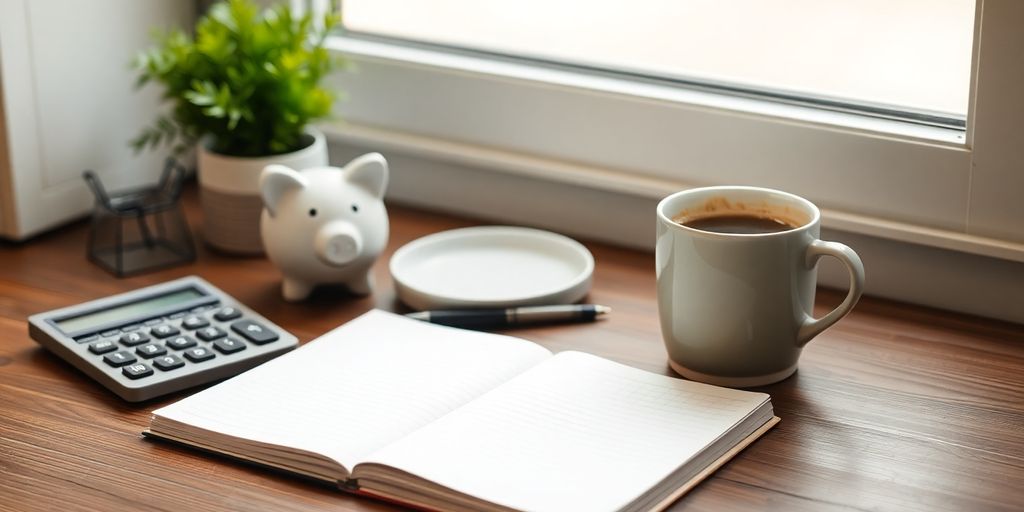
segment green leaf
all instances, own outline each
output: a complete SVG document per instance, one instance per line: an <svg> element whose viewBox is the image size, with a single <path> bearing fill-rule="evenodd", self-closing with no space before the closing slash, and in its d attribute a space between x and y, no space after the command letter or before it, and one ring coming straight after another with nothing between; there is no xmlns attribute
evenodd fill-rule
<svg viewBox="0 0 1024 512"><path fill-rule="evenodd" d="M233 130L237 127L239 121L242 117L242 114L240 110L236 108L232 108L228 110L228 118L229 120L228 125L228 129Z"/></svg>
<svg viewBox="0 0 1024 512"><path fill-rule="evenodd" d="M218 105L214 105L204 109L203 108L203 113L210 117L219 118L223 118L225 115L225 109Z"/></svg>

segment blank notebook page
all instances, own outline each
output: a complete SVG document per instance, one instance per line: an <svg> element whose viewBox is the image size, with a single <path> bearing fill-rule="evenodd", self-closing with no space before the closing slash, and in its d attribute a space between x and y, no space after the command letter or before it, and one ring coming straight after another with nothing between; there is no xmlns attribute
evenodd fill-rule
<svg viewBox="0 0 1024 512"><path fill-rule="evenodd" d="M578 352L562 352L462 408L370 456L367 462L381 463L401 469L460 492L515 509L536 511L615 510L627 505L769 399L765 394L713 387L654 374Z"/></svg>
<svg viewBox="0 0 1024 512"><path fill-rule="evenodd" d="M350 467L363 456L453 410L551 356L549 351L537 345L516 338L441 327L374 310L332 331L294 351L211 388L159 410L153 414L205 429L245 439L320 453Z"/></svg>

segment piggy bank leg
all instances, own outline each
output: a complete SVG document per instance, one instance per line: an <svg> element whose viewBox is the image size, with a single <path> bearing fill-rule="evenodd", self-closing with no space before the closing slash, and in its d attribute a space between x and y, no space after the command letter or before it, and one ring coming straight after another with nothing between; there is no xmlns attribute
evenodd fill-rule
<svg viewBox="0 0 1024 512"><path fill-rule="evenodd" d="M314 285L308 283L285 277L283 281L282 292L285 300L290 302L301 301L308 297L312 290Z"/></svg>
<svg viewBox="0 0 1024 512"><path fill-rule="evenodd" d="M372 294L373 290L373 277L372 273L368 272L364 275L355 277L345 283L348 289L354 294L361 296L366 296Z"/></svg>

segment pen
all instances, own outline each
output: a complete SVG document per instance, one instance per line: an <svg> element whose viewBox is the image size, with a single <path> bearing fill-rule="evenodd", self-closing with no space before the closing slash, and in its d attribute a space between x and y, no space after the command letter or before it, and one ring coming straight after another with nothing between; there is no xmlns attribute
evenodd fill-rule
<svg viewBox="0 0 1024 512"><path fill-rule="evenodd" d="M574 304L567 305L533 306L499 309L436 310L411 313L406 315L407 317L436 324L471 329L489 329L541 323L570 322L580 322L593 321L611 311L610 307L593 304Z"/></svg>

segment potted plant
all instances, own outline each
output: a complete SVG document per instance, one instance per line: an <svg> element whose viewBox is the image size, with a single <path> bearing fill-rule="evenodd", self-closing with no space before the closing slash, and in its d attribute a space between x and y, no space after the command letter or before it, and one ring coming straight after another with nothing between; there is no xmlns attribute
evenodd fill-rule
<svg viewBox="0 0 1024 512"><path fill-rule="evenodd" d="M255 254L263 252L258 228L262 205L257 182L264 166L275 162L297 169L327 165L327 151L324 136L308 124L330 114L335 94L321 85L322 79L339 63L324 47L326 33L339 22L335 14L316 21L309 15L295 16L285 4L262 10L248 0L232 0L213 5L196 25L194 38L179 30L158 37L157 45L141 53L136 62L140 85L153 80L165 88L164 97L172 103L170 113L159 118L133 141L136 150L173 143L178 154L196 144L204 238L210 246L231 252Z"/></svg>

